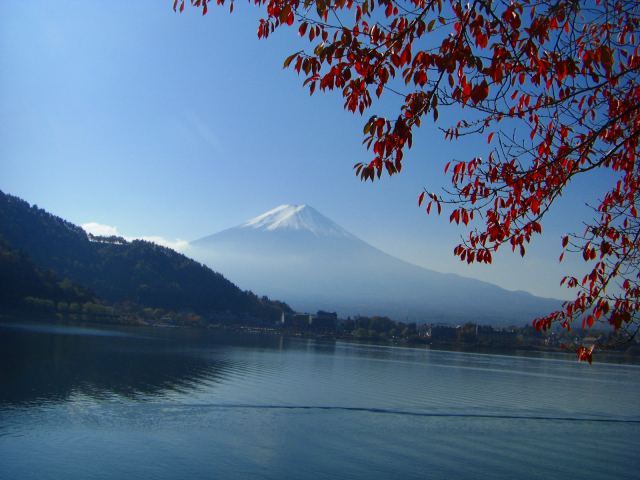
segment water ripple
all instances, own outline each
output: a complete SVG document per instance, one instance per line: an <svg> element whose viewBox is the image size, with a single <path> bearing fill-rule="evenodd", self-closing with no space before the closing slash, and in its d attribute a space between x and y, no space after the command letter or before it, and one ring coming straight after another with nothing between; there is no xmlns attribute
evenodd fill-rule
<svg viewBox="0 0 640 480"><path fill-rule="evenodd" d="M249 404L207 403L171 404L153 403L146 406L152 405L161 408L202 408L272 410L302 410L325 411L357 412L378 414L423 417L450 418L491 419L550 421L586 422L609 423L640 424L640 419L634 418L614 418L610 417L604 418L591 417L561 416L524 415L504 414L440 412L424 412L372 407L359 407L324 405L285 405Z"/></svg>

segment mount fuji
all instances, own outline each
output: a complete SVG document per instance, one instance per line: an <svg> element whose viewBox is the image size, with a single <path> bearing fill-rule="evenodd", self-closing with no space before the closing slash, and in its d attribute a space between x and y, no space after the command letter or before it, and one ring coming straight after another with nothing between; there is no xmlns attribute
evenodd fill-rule
<svg viewBox="0 0 640 480"><path fill-rule="evenodd" d="M389 255L363 241L308 205L282 205L237 226L203 238L190 243L186 254L222 273L243 288L285 300L299 311L337 310L340 315L387 315L394 319L427 322L460 323L470 321L482 324L503 325L523 324L558 307L561 301L536 297L528 293L509 291L489 283L452 274L446 274L419 267Z"/></svg>

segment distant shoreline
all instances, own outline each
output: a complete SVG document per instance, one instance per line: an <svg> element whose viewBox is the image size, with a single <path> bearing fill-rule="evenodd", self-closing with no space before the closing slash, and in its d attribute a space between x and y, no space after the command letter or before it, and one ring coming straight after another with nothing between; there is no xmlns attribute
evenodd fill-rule
<svg viewBox="0 0 640 480"><path fill-rule="evenodd" d="M169 325L109 323L86 321L70 321L50 320L39 318L18 319L13 316L0 315L0 327L25 326L33 325L71 327L79 327L105 329L151 329L159 331L176 329L182 331L240 333L250 335L258 335L303 340L312 340L329 343L342 342L359 346L392 347L443 352L447 352L539 358L545 358L572 361L576 358L574 353L565 349L550 347L543 348L531 346L482 346L460 343L449 343L439 342L431 343L365 338L358 338L351 335L337 334L333 335L310 332L293 332L276 328L234 325L210 325L206 326L190 325ZM596 355L595 362L600 363L630 365L640 365L640 355L623 351L601 350Z"/></svg>

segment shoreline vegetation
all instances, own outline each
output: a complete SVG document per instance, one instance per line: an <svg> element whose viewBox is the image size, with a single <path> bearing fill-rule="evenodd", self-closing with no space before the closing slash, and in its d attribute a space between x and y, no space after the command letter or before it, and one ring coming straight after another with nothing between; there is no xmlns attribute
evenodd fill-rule
<svg viewBox="0 0 640 480"><path fill-rule="evenodd" d="M515 354L550 354L566 356L568 360L576 358L574 351L577 346L587 344L595 345L599 353L598 359L605 363L640 364L640 344L634 339L622 338L619 332L586 330L568 332L561 330L542 334L531 326L498 328L468 322L463 325L423 324L396 322L385 317L360 317L341 319L329 312L317 312L321 315L298 314L294 316L316 320L316 327L312 323L288 323L282 320L274 324L257 324L253 318L247 324L237 321L204 322L198 315L185 313L173 316L165 315L158 318L145 318L139 314L134 316L130 312L128 317L114 314L93 315L97 311L91 306L84 313L70 314L39 315L20 313L0 314L0 322L6 325L19 325L32 324L85 327L119 327L192 330L229 332L308 339L330 342L341 341L365 345L405 347L474 353L510 355Z"/></svg>

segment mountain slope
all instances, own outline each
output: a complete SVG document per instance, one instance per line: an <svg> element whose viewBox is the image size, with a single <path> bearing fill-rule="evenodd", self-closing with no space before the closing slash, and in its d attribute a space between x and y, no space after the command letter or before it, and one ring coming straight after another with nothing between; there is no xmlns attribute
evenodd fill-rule
<svg viewBox="0 0 640 480"><path fill-rule="evenodd" d="M270 295L284 298L299 310L336 309L343 315L364 314L384 314L400 320L408 319L420 321L458 323L468 321L490 324L522 324L558 306L558 301L536 297L524 292L512 292L488 283L451 274L444 274L419 267L393 257L369 245L308 206L283 205L238 226L192 242L187 254L221 271L244 288L258 289Z"/></svg>
<svg viewBox="0 0 640 480"><path fill-rule="evenodd" d="M40 269L22 252L11 249L4 240L0 237L0 286L0 305L4 311L17 311L25 308L36 299L53 302L78 302L83 303L93 300L89 292L67 281L62 281L51 272Z"/></svg>
<svg viewBox="0 0 640 480"><path fill-rule="evenodd" d="M0 192L0 235L9 247L24 253L40 268L53 271L60 278L67 278L90 289L101 299L115 303L131 302L142 306L180 311L191 311L206 315L221 313L271 320L278 319L282 309L287 309L287 305L259 298L250 292L243 291L220 274L170 249L143 241L127 242L123 239L112 241L91 241L82 229L18 198Z"/></svg>

